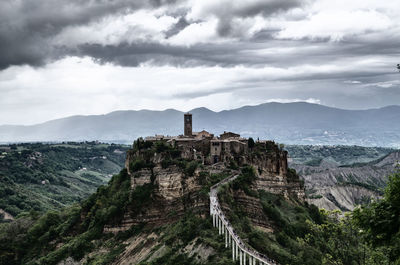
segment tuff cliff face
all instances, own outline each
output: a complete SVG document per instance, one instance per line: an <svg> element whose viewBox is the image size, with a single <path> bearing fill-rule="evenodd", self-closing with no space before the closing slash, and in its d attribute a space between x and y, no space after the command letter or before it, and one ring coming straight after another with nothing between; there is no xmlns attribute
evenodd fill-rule
<svg viewBox="0 0 400 265"><path fill-rule="evenodd" d="M253 186L253 190L264 190L271 193L283 195L286 199L295 198L301 201L304 201L305 195L303 182L300 180L295 171L288 168L287 157L287 152L279 149L275 146L269 146L273 150L254 154L250 154L249 164L253 166L256 170L256 180Z"/></svg>
<svg viewBox="0 0 400 265"><path fill-rule="evenodd" d="M293 198L304 201L304 191L302 183L294 172L287 168L287 152L282 150L273 142L258 143L245 154L233 158L228 162L205 165L202 160L186 160L185 151L162 142L154 144L142 143L142 147L132 149L127 152L126 167L131 178L131 186L132 190L138 187L151 186L151 202L140 210L132 208L126 213L121 225L117 227L106 227L107 231L116 231L125 230L134 224L145 223L158 225L173 222L183 216L188 209L202 216L208 215L209 206L208 189L209 179L212 174L223 174L227 176L238 173L238 168L245 165L250 165L256 170L256 177L251 187L254 191L261 190L282 195L287 198ZM260 223L262 227L269 227L268 220L262 220L259 215L262 211L260 203L255 199L239 193L236 198L240 202L247 205L249 210L249 215L255 224Z"/></svg>

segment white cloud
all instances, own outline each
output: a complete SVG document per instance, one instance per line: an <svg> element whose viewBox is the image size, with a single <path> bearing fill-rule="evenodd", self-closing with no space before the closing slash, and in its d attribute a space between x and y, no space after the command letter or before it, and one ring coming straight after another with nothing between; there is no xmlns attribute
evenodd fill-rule
<svg viewBox="0 0 400 265"><path fill-rule="evenodd" d="M218 37L215 30L217 21L215 19L209 21L193 23L188 26L177 34L172 37L168 40L168 43L175 45L192 46L190 45L201 43L210 43L218 41Z"/></svg>
<svg viewBox="0 0 400 265"><path fill-rule="evenodd" d="M64 29L61 33L54 37L53 44L62 46L64 45L73 47L80 44L87 44L117 45L122 42L126 42L130 43L140 41L150 41L163 42L165 38L165 32L178 21L178 18L166 15L160 15L158 11L140 10L133 13L126 14L122 16L116 15L106 17L99 21L96 21L86 25L74 26L70 26Z"/></svg>
<svg viewBox="0 0 400 265"><path fill-rule="evenodd" d="M364 34L371 32L380 31L387 29L391 26L391 20L385 15L373 10L340 11L327 10L312 15L306 20L288 22L284 29L277 34L277 38L286 39L299 39L306 38L315 39L328 38L333 41L340 41L349 36Z"/></svg>
<svg viewBox="0 0 400 265"><path fill-rule="evenodd" d="M344 81L344 83L349 84L361 84L362 82L361 81L353 80L348 80Z"/></svg>

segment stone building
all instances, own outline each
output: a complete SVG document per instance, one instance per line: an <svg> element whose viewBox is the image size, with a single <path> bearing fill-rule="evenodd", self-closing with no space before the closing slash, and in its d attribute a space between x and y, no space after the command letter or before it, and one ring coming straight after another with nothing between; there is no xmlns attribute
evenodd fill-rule
<svg viewBox="0 0 400 265"><path fill-rule="evenodd" d="M185 114L184 115L184 136L187 137L192 137L192 114L188 113L187 113Z"/></svg>
<svg viewBox="0 0 400 265"><path fill-rule="evenodd" d="M236 139L240 138L240 135L232 132L228 132L224 131L224 133L220 135L220 139L222 140L236 138Z"/></svg>
<svg viewBox="0 0 400 265"><path fill-rule="evenodd" d="M170 136L158 135L146 137L145 140L153 142L160 141L164 141L181 150L182 158L189 159L201 159L204 164L210 164L227 161L237 158L239 156L244 156L247 152L247 138L241 138L240 135L232 132L225 132L218 137L211 133L205 130L198 132L193 132L192 119L192 114L188 113L184 113L184 134L179 136Z"/></svg>

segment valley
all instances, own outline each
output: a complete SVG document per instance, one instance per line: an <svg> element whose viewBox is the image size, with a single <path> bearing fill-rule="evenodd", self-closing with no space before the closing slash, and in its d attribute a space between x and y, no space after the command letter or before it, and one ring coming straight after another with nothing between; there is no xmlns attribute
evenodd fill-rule
<svg viewBox="0 0 400 265"><path fill-rule="evenodd" d="M95 143L96 142L84 142L80 143L38 144L15 144L7 146L0 146L0 210L7 212L4 216L6 220L25 212L34 211L42 213L49 210L59 210L64 207L81 201L94 192L100 185L104 185L111 179L112 175L118 173L124 166L126 146Z"/></svg>

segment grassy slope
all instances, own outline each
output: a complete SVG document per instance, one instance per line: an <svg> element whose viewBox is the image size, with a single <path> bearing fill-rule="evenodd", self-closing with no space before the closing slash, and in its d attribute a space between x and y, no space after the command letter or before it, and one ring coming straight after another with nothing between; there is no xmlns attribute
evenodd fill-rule
<svg viewBox="0 0 400 265"><path fill-rule="evenodd" d="M24 211L34 210L43 212L49 210L59 209L65 206L81 200L94 192L97 187L107 182L113 174L119 172L124 165L126 147L122 146L90 143L71 143L67 144L24 144L13 146L11 150L3 153L0 159L0 208L15 216Z"/></svg>

